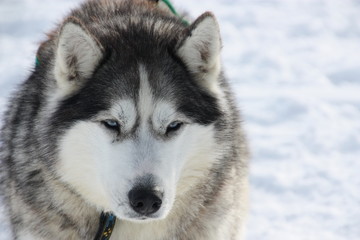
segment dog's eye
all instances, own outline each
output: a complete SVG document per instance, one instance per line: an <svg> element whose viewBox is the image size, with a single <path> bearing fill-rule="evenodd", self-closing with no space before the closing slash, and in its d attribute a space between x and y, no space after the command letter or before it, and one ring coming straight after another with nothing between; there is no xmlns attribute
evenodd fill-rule
<svg viewBox="0 0 360 240"><path fill-rule="evenodd" d="M168 134L172 132L174 132L178 130L182 127L183 123L183 122L178 121L174 121L172 122L168 125L166 130L166 134Z"/></svg>
<svg viewBox="0 0 360 240"><path fill-rule="evenodd" d="M120 129L120 124L115 120L107 119L109 120L105 120L101 122L105 127L111 130L118 131L119 133Z"/></svg>

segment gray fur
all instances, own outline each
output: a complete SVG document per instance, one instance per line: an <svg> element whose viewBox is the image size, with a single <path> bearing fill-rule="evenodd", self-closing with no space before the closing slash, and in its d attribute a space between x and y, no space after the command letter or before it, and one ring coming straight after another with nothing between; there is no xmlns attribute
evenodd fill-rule
<svg viewBox="0 0 360 240"><path fill-rule="evenodd" d="M180 209L181 214L173 215L172 210L164 221L170 221L166 229L160 229L162 239L214 239L218 231L226 232L223 239L240 239L247 208L247 166L248 152L238 112L228 83L221 72L218 78L223 95L215 94L198 82L200 77L189 71L187 66L177 54L177 49L195 26L188 27L176 17L154 7L152 1L95 0L86 2L79 8L71 12L40 46L37 54L41 64L35 67L31 75L19 88L10 101L1 133L1 180L14 238L24 237L23 232L30 233L37 239L93 239L97 231L101 209L88 202L71 186L61 180L56 171L59 139L76 121L91 119L110 106L115 99L122 98L137 99L139 86L138 63L143 63L149 74L150 86L155 98L168 100L175 103L180 111L193 120L194 123L206 126L213 125L217 142L221 151L214 152L218 157L218 161L214 164L205 178L199 179L195 186L185 195L177 196L174 207ZM58 38L62 28L68 22L74 22L86 30L96 41L103 54L102 58L90 78L83 78L73 69L73 77L69 80L78 82L80 88L54 103L50 100L56 88L53 70ZM142 229L147 229L152 224L119 220L112 239L153 239L152 236L143 236ZM130 132L116 140L136 137L136 124ZM205 61L208 53L204 51L200 57ZM125 228L138 230L130 232ZM212 14L206 13L203 18ZM73 64L70 58L68 65Z"/></svg>

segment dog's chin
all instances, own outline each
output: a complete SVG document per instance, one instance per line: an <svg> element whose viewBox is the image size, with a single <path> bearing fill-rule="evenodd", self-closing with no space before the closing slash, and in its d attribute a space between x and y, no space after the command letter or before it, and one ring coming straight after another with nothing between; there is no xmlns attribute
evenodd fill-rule
<svg viewBox="0 0 360 240"><path fill-rule="evenodd" d="M163 219L163 218L152 217L142 216L140 217L129 218L125 219L125 220L136 223L147 223L157 221Z"/></svg>
<svg viewBox="0 0 360 240"><path fill-rule="evenodd" d="M150 215L143 215L136 212L132 209L123 205L124 206L119 206L116 208L109 209L109 211L113 213L116 217L117 219L132 222L141 223L145 223L162 220L166 218L170 213L172 209L172 205L171 203L170 205L168 201L165 201L162 207L156 212Z"/></svg>
<svg viewBox="0 0 360 240"><path fill-rule="evenodd" d="M130 212L125 214L120 212L116 212L116 210L114 213L116 217L120 220L123 220L131 222L140 223L145 223L162 220L166 218L168 214L164 212L160 213L156 213L148 216L137 214L139 213L134 212Z"/></svg>
<svg viewBox="0 0 360 240"><path fill-rule="evenodd" d="M146 223L161 220L165 218L167 216L147 216L133 215L123 216L125 215L119 216L115 214L116 215L118 219L127 221L137 223Z"/></svg>

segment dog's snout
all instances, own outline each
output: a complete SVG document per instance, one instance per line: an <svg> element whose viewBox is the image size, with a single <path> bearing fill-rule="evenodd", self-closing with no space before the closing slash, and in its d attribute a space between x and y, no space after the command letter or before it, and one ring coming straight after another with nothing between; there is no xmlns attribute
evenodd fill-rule
<svg viewBox="0 0 360 240"><path fill-rule="evenodd" d="M130 203L131 206L133 210L140 214L148 216L149 215L158 211L160 208L162 204L162 193L158 191L145 189L132 189L129 193L128 195Z"/></svg>

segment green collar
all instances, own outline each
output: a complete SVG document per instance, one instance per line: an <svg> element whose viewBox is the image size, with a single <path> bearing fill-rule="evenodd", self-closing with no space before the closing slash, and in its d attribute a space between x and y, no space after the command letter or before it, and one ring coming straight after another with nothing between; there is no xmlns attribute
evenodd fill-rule
<svg viewBox="0 0 360 240"><path fill-rule="evenodd" d="M184 24L188 26L189 25L190 25L188 21L187 21L177 13L177 12L169 0L161 0L169 9L174 15L180 18L181 18L181 20Z"/></svg>
<svg viewBox="0 0 360 240"><path fill-rule="evenodd" d="M40 61L39 60L38 55L36 55L35 62L35 67L38 67L40 65Z"/></svg>

